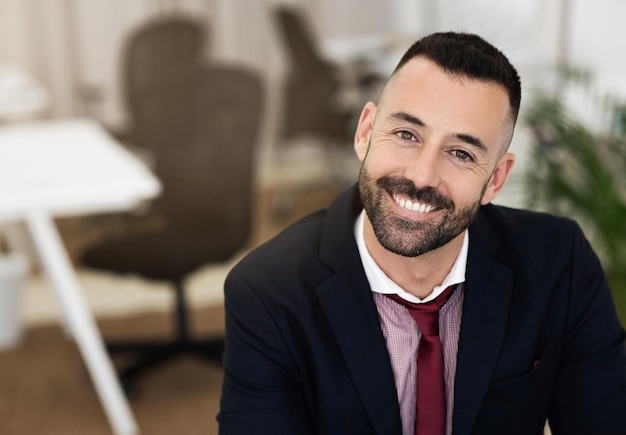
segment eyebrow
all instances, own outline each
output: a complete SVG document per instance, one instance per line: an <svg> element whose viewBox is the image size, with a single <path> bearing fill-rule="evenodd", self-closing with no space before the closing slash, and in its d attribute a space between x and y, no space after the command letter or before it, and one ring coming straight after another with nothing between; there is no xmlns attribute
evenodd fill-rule
<svg viewBox="0 0 626 435"><path fill-rule="evenodd" d="M468 144L476 147L482 151L484 152L488 151L488 150L484 143L478 138L472 135L460 133L454 135L455 137Z"/></svg>
<svg viewBox="0 0 626 435"><path fill-rule="evenodd" d="M484 152L488 151L488 149L484 143L477 137L470 134L464 133L455 133L453 136L458 139L483 151ZM420 119L416 117L405 112L395 112L391 114L391 117L422 127L426 127L426 124Z"/></svg>
<svg viewBox="0 0 626 435"><path fill-rule="evenodd" d="M405 112L395 112L391 114L391 117L394 118L401 120L423 127L427 126L426 125L423 121L416 117Z"/></svg>

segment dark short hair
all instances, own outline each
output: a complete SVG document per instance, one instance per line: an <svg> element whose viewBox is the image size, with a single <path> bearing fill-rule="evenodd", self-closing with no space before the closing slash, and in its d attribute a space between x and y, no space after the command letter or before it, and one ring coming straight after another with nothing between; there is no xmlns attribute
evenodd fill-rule
<svg viewBox="0 0 626 435"><path fill-rule="evenodd" d="M408 62L415 57L421 56L430 60L450 74L485 81L494 82L504 87L508 94L513 122L517 120L521 99L521 84L519 74L502 52L480 37L474 34L450 32L440 32L428 35L415 42L405 53L394 70L392 76Z"/></svg>

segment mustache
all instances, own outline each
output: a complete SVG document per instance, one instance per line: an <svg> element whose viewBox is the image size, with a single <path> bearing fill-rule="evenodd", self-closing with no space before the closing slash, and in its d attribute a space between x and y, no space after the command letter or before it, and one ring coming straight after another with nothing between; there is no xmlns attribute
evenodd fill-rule
<svg viewBox="0 0 626 435"><path fill-rule="evenodd" d="M439 192L435 188L429 187L417 188L411 180L402 177L384 176L376 181L377 186L389 192L408 196L411 200L431 205L439 209L454 209L454 204L452 200Z"/></svg>

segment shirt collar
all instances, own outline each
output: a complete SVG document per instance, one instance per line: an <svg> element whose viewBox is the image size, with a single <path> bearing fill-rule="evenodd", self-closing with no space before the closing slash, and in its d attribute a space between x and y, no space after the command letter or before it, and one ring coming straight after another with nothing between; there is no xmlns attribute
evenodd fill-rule
<svg viewBox="0 0 626 435"><path fill-rule="evenodd" d="M465 282L465 277L467 258L469 246L469 231L465 230L463 244L457 257L452 267L446 277L440 285L434 287L433 291L425 299L420 299L404 290L388 277L376 263L370 254L366 246L363 233L365 214L364 209L359 215L354 226L354 231L361 260L372 291L377 293L388 294L397 294L404 299L410 302L417 303L423 303L431 301L441 294L449 286Z"/></svg>

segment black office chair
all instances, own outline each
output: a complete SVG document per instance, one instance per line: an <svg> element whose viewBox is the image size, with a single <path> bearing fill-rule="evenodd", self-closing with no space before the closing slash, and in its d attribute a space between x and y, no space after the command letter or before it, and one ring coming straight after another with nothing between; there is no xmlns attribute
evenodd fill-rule
<svg viewBox="0 0 626 435"><path fill-rule="evenodd" d="M287 69L282 95L279 135L281 140L277 148L278 153L288 150L292 145L301 143L300 139L312 139L321 152L320 156L327 171L326 175L313 181L294 181L277 189L272 198L272 215L277 220L284 220L292 209L297 196L304 191L312 191L320 188L340 191L356 181L358 170L350 165L354 132L361 108L360 101L349 102L344 96L355 91L362 96L369 95L374 87L382 81L379 76L357 66L349 64L339 65L324 59L318 48L318 42L309 26L306 14L296 7L281 6L273 10L273 18L286 55Z"/></svg>
<svg viewBox="0 0 626 435"><path fill-rule="evenodd" d="M142 136L148 131L146 124L152 123L155 108L154 100L164 87L171 86L193 73L202 63L202 54L207 45L208 33L206 26L188 16L167 14L147 21L131 31L125 39L120 59L122 91L125 104L129 111L130 123L127 131L117 133L119 138L135 147L151 147L151 142Z"/></svg>
<svg viewBox="0 0 626 435"><path fill-rule="evenodd" d="M171 281L175 295L175 310L176 335L172 340L129 343L106 343L111 354L121 353L135 355L136 361L120 370L120 378L123 386L130 395L135 391L135 378L147 370L182 354L189 353L207 360L219 362L223 351L223 339L219 337L204 339L191 337L189 330L188 309L184 289L184 278L208 263L226 261L244 248L250 234L253 197L254 151L261 121L262 87L258 76L242 69L221 67L200 68L179 82L174 82L153 94L151 112L141 137L149 143L154 155L154 171L163 184L163 191L146 215L131 217L127 230L117 236L87 250L82 257L83 266L121 274L135 274L149 279Z"/></svg>
<svg viewBox="0 0 626 435"><path fill-rule="evenodd" d="M342 88L338 66L324 59L319 53L315 39L302 12L294 8L280 7L273 12L279 34L287 55L288 65L282 109L282 138L288 140L300 135L309 135L320 136L323 140L350 144L352 132L350 126L354 114L340 105L340 95Z"/></svg>

